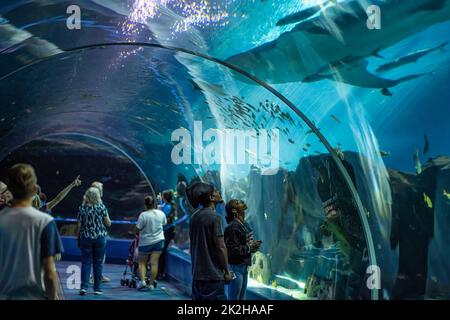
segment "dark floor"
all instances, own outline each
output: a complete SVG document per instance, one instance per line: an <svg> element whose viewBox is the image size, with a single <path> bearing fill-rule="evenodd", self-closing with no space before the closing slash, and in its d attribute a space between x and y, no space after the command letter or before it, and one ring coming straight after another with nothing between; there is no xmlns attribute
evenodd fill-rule
<svg viewBox="0 0 450 320"><path fill-rule="evenodd" d="M122 278L125 265L105 264L103 274L111 279L111 282L103 284L102 289L104 294L100 296L94 296L92 287L89 288L86 296L79 296L79 284L75 277L74 270L81 268L80 262L64 261L60 261L56 265L60 280L64 298L68 300L178 300L189 299L189 297L172 283L161 281L158 282L158 287L152 291L141 292L136 289L125 286L121 286L120 281Z"/></svg>

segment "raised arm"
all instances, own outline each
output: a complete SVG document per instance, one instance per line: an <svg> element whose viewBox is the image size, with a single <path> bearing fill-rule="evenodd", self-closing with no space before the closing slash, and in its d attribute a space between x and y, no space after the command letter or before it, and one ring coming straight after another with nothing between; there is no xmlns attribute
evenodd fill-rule
<svg viewBox="0 0 450 320"><path fill-rule="evenodd" d="M81 185L81 180L79 180L79 176L77 176L77 178L72 182L57 195L54 199L47 203L47 210L51 210L65 198L74 187L77 187Z"/></svg>

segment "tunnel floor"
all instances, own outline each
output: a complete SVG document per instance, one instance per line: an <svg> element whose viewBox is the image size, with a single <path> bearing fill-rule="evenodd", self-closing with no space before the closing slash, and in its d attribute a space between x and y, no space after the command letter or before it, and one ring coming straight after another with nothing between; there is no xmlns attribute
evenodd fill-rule
<svg viewBox="0 0 450 320"><path fill-rule="evenodd" d="M71 265L76 265L81 268L81 262L65 261L59 261L56 265L65 300L186 300L191 298L173 284L166 281L158 281L158 287L151 291L140 292L136 289L125 286L121 286L120 281L125 267L124 265L110 264L104 264L104 275L110 278L111 282L102 284L102 289L104 294L98 296L94 295L92 287L88 288L88 294L80 297L78 289L69 289L66 283L68 278L72 274L67 272L67 268Z"/></svg>

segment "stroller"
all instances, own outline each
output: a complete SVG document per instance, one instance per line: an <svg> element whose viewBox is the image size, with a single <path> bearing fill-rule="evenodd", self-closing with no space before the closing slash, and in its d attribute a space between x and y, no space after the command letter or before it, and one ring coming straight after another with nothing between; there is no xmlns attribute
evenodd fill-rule
<svg viewBox="0 0 450 320"><path fill-rule="evenodd" d="M136 288L139 280L138 269L138 254L139 238L139 234L137 233L135 238L132 242L129 248L129 252L128 257L126 260L126 265L124 270L123 275L120 281L121 286L127 286L130 288Z"/></svg>
<svg viewBox="0 0 450 320"><path fill-rule="evenodd" d="M127 286L130 288L137 288L137 284L140 280L139 273L139 254L138 250L140 237L138 232L136 235L129 248L129 252L124 271L122 277L120 281L121 286ZM151 267L147 264L147 274L150 274ZM148 275L146 278L147 284L151 278ZM157 283L156 280L153 284L156 289Z"/></svg>

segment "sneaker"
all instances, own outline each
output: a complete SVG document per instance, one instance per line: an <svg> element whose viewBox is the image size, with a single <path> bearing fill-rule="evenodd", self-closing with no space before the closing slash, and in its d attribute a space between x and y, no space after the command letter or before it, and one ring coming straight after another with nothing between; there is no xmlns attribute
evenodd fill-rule
<svg viewBox="0 0 450 320"><path fill-rule="evenodd" d="M155 289L155 287L152 283L152 285L149 285L148 288L150 291Z"/></svg>
<svg viewBox="0 0 450 320"><path fill-rule="evenodd" d="M102 282L105 283L107 283L111 281L111 279L106 276L103 276L102 278Z"/></svg>
<svg viewBox="0 0 450 320"><path fill-rule="evenodd" d="M87 291L85 289L81 289L79 293L82 297L83 296L86 295Z"/></svg>
<svg viewBox="0 0 450 320"><path fill-rule="evenodd" d="M100 289L98 289L94 291L94 294L97 295L102 295L103 293L104 292Z"/></svg>
<svg viewBox="0 0 450 320"><path fill-rule="evenodd" d="M147 286L145 281L139 281L137 288L137 290L142 291L148 291L149 289L149 287Z"/></svg>

